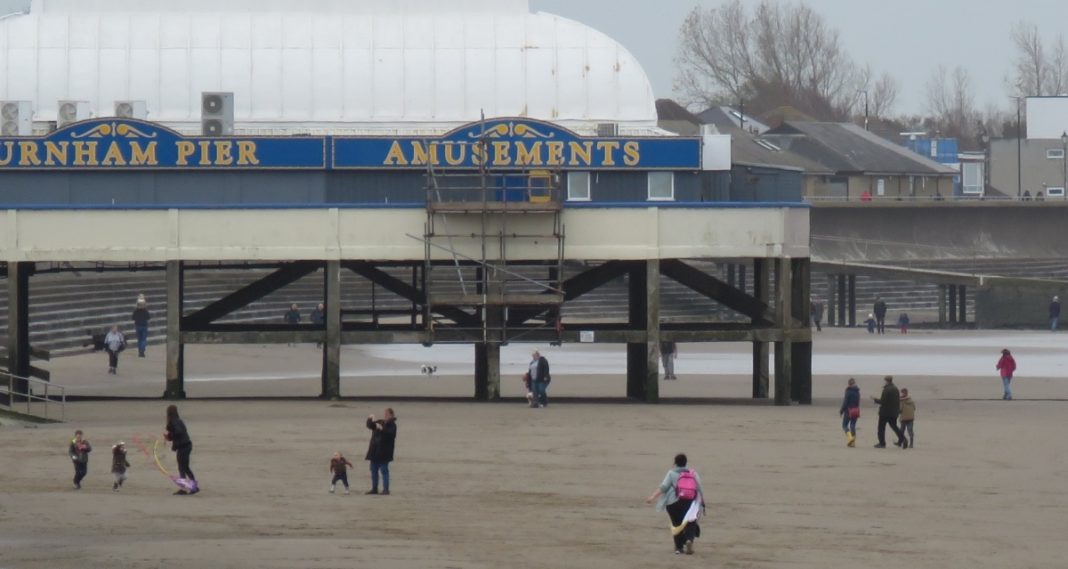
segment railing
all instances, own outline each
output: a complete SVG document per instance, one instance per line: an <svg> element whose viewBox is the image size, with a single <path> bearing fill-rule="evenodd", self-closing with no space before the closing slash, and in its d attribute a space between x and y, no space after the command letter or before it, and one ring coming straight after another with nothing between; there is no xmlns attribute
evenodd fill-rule
<svg viewBox="0 0 1068 569"><path fill-rule="evenodd" d="M1012 203L1065 204L1068 198L1057 196L1036 197L1032 196L987 196L967 195L933 196L805 196L804 201L811 204L857 203L877 204L898 203L942 203L946 202L955 203Z"/></svg>
<svg viewBox="0 0 1068 569"><path fill-rule="evenodd" d="M66 402L65 387L53 384L34 378L23 377L0 371L0 395L6 396L7 405L10 410L15 411L16 405L21 406L22 401L16 401L17 397L24 399L26 415L33 415L33 406L35 402L39 403L44 406L43 418L50 418L49 407L56 404L60 406L60 420L65 420L65 406ZM26 384L26 391L22 392L15 389L16 383L22 383ZM34 393L34 386L44 387L38 394Z"/></svg>

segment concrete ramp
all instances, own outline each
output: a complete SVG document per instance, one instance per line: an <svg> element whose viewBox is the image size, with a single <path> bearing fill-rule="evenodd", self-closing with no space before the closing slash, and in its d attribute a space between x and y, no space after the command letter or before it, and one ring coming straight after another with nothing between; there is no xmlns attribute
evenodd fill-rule
<svg viewBox="0 0 1068 569"><path fill-rule="evenodd" d="M895 202L891 203L818 204L811 209L812 257L814 261L878 263L899 263L913 260L1026 259L1068 258L1068 202L928 202L924 203Z"/></svg>

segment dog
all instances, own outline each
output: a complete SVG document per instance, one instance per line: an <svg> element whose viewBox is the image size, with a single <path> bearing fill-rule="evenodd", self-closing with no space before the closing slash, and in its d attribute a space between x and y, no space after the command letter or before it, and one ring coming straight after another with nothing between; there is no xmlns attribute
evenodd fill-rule
<svg viewBox="0 0 1068 569"><path fill-rule="evenodd" d="M421 367L421 374L429 376L433 375L437 370L437 366L433 366L428 364L423 364Z"/></svg>

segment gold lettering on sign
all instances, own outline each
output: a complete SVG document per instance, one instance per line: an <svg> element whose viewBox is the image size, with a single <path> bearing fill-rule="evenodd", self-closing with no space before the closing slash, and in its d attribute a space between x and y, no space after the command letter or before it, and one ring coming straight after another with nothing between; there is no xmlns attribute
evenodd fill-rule
<svg viewBox="0 0 1068 569"><path fill-rule="evenodd" d="M259 165L260 162L256 155L257 147L255 142L251 141L238 141L238 165Z"/></svg>
<svg viewBox="0 0 1068 569"><path fill-rule="evenodd" d="M14 154L14 141L5 141L0 149L3 149L3 153L0 153L0 166L8 166L11 162L13 158Z"/></svg>
<svg viewBox="0 0 1068 569"><path fill-rule="evenodd" d="M620 143L616 141L601 141L596 144L599 151L603 151L603 159L601 165L606 167L615 166L616 164L614 156L614 152L618 151L620 147Z"/></svg>
<svg viewBox="0 0 1068 569"><path fill-rule="evenodd" d="M65 166L68 161L68 156L69 142L63 141L58 143L47 141L44 143L46 152L45 165L52 166L58 165Z"/></svg>
<svg viewBox="0 0 1068 569"><path fill-rule="evenodd" d="M187 141L179 141L176 143L177 155L176 165L184 166L189 164L188 159L195 153L196 149L195 145L191 142Z"/></svg>
<svg viewBox="0 0 1068 569"><path fill-rule="evenodd" d="M458 143L446 142L444 145L444 152L446 163L451 166L458 166L463 164L466 158L467 147L467 143ZM454 149L458 149L460 152L454 153Z"/></svg>
<svg viewBox="0 0 1068 569"><path fill-rule="evenodd" d="M640 144L636 141L629 141L624 144L623 153L624 151L624 164L627 166L637 166L640 162Z"/></svg>
<svg viewBox="0 0 1068 569"><path fill-rule="evenodd" d="M588 141L586 142L577 142L573 141L569 143L571 156L569 165L574 166L584 165L587 166L591 165L592 161L593 143Z"/></svg>
<svg viewBox="0 0 1068 569"><path fill-rule="evenodd" d="M121 152L121 148L117 142L111 142L101 163L104 166L126 166L126 161Z"/></svg>
<svg viewBox="0 0 1068 569"><path fill-rule="evenodd" d="M548 153L547 165L552 166L562 166L564 163L564 151L565 143L558 141L551 141L547 143Z"/></svg>
<svg viewBox="0 0 1068 569"><path fill-rule="evenodd" d="M94 141L87 142L83 141L77 141L72 144L74 152L74 166L98 166L97 152L98 142Z"/></svg>
<svg viewBox="0 0 1068 569"><path fill-rule="evenodd" d="M472 145L472 163L477 166L484 164L486 153L486 149L484 145L480 143Z"/></svg>
<svg viewBox="0 0 1068 569"><path fill-rule="evenodd" d="M416 141L412 141L412 149L413 153L411 163L412 166L421 165L427 165L428 162L434 165L439 165L438 143L431 143L425 146L422 142Z"/></svg>
<svg viewBox="0 0 1068 569"><path fill-rule="evenodd" d="M210 158L210 153L211 141L199 141L200 152L198 165L203 166L208 166L212 165Z"/></svg>
<svg viewBox="0 0 1068 569"><path fill-rule="evenodd" d="M131 141L131 155L129 163L130 166L154 166L158 165L156 154L157 141L148 142L146 147L142 148L137 141Z"/></svg>
<svg viewBox="0 0 1068 569"><path fill-rule="evenodd" d="M531 143L529 147L522 141L516 141L517 154L515 162L515 166L539 166L543 165L542 152L544 142L538 141Z"/></svg>
<svg viewBox="0 0 1068 569"><path fill-rule="evenodd" d="M19 141L20 155L19 166L37 166L41 165L41 161L38 156L37 151L37 146L34 142L26 141Z"/></svg>
<svg viewBox="0 0 1068 569"><path fill-rule="evenodd" d="M406 166L408 162L398 141L394 141L392 144L390 149L383 164L389 166Z"/></svg>
<svg viewBox="0 0 1068 569"><path fill-rule="evenodd" d="M511 165L512 161L510 150L511 144L506 141L495 141L492 143L493 153L493 166L506 166Z"/></svg>
<svg viewBox="0 0 1068 569"><path fill-rule="evenodd" d="M215 155L214 165L219 166L228 166L233 164L234 160L232 153L233 143L232 141L214 141Z"/></svg>

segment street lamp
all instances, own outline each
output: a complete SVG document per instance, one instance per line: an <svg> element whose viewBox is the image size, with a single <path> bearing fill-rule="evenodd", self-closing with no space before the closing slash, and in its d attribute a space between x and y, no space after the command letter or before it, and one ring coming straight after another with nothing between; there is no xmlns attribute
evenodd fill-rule
<svg viewBox="0 0 1068 569"><path fill-rule="evenodd" d="M864 128L866 131L869 130L869 115L868 90L858 90L859 93L863 94L864 98Z"/></svg>

